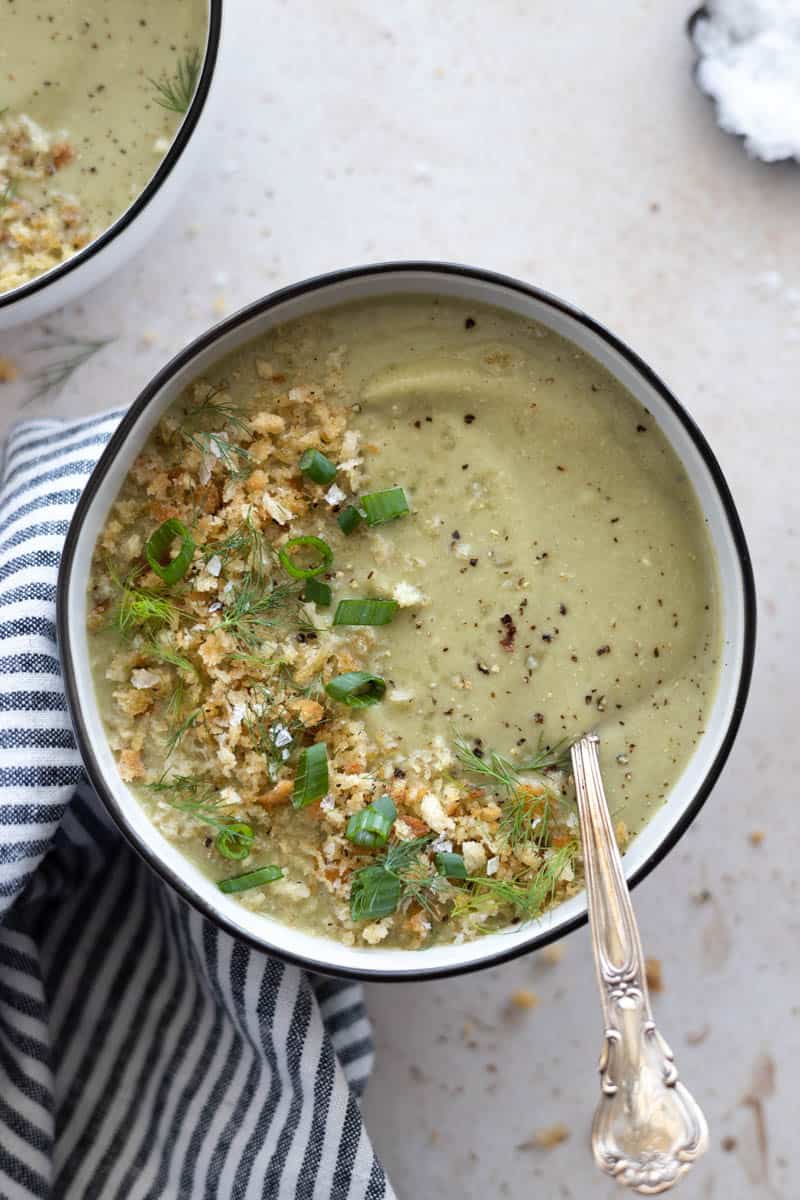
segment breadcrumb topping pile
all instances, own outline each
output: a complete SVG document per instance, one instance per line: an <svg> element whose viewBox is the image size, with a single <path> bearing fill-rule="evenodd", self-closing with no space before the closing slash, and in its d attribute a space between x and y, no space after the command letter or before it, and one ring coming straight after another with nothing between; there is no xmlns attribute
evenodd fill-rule
<svg viewBox="0 0 800 1200"><path fill-rule="evenodd" d="M86 215L77 199L60 191L55 182L56 174L74 159L76 153L67 135L48 132L24 114L0 114L0 293L16 288L64 261L86 245L93 237Z"/></svg>

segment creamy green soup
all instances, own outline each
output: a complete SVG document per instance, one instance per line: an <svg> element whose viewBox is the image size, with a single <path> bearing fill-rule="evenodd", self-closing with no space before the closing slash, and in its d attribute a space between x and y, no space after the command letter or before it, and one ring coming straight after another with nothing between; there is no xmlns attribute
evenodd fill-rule
<svg viewBox="0 0 800 1200"><path fill-rule="evenodd" d="M622 846L653 814L682 771L703 729L716 684L720 631L716 569L702 513L684 470L651 416L598 363L543 327L495 309L414 295L344 306L278 329L206 373L162 421L130 475L99 542L90 591L92 651L97 683L119 767L162 831L245 905L353 944L427 945L530 918L580 888L582 865L568 760L568 744L589 729L598 730L608 795ZM170 520L181 523L157 538L160 563L147 540Z"/></svg>
<svg viewBox="0 0 800 1200"><path fill-rule="evenodd" d="M108 227L139 195L166 152L192 96L206 45L207 0L98 0L89 4L72 0L8 0L4 3L0 47L0 291L10 289L63 260Z"/></svg>

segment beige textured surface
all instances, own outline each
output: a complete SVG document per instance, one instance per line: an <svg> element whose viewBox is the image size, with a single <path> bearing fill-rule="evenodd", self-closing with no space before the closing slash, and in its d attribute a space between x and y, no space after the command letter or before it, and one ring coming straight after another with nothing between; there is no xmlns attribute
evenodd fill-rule
<svg viewBox="0 0 800 1200"><path fill-rule="evenodd" d="M796 1197L800 1165L794 1120L799 1029L797 805L790 782L800 766L794 732L798 535L796 398L800 341L799 170L749 163L737 142L716 131L711 108L690 83L684 3L622 0L614 6L577 0L551 5L496 0L489 5L401 0L394 4L294 2L234 1L208 162L183 206L144 254L112 282L50 322L56 329L117 337L55 397L26 411L78 413L128 401L166 357L224 313L284 282L357 261L420 256L465 260L524 276L580 304L626 339L667 379L708 433L736 495L752 546L760 590L761 636L753 694L741 736L722 780L692 832L635 894L647 950L663 962L664 991L654 999L660 1023L711 1119L713 1144L709 1158L679 1193L688 1200ZM365 1102L367 1120L401 1197L611 1198L618 1189L596 1177L586 1150L601 1032L585 931L568 938L560 965L530 959L459 981L369 989L378 1040L378 1066ZM0 338L0 351L30 372L40 328ZM30 379L0 386L1 424L30 396ZM559 1122L571 1137L550 1150L517 1150L539 1130ZM521 987L538 993L538 1007L508 1011L508 997ZM255 54L246 14L258 12L261 42ZM774 1095L765 1086L764 1054L775 1060ZM756 848L747 835L762 827L767 837ZM762 1109L766 1141L759 1143L757 1116Z"/></svg>

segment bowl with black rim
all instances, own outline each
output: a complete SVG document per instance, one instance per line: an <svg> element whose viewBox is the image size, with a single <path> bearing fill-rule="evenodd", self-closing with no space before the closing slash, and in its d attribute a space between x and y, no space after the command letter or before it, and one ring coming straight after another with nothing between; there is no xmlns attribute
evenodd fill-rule
<svg viewBox="0 0 800 1200"><path fill-rule="evenodd" d="M686 766L665 799L623 856L628 883L635 884L659 863L688 828L714 786L736 736L748 692L755 645L755 594L750 558L733 499L713 452L692 418L654 372L616 336L578 309L524 282L471 267L438 263L400 262L345 270L303 281L257 301L202 335L166 365L133 403L106 448L80 499L66 541L58 583L58 632L66 690L78 743L90 780L125 838L161 877L199 911L230 933L268 952L319 972L378 980L419 979L460 973L496 964L546 944L586 921L586 899L582 891L535 919L461 944L435 945L414 950L348 946L248 910L225 894L154 827L139 801L122 780L106 736L89 666L86 585L96 541L125 477L157 422L190 382L224 358L283 323L350 302L388 296L417 295L448 297L490 305L540 323L598 361L648 410L680 460L694 488L717 560L723 640L718 688L704 730Z"/></svg>
<svg viewBox="0 0 800 1200"><path fill-rule="evenodd" d="M68 258L23 284L0 294L0 332L43 316L83 295L122 266L140 250L176 204L203 155L204 114L217 67L222 25L223 0L208 0L207 31L197 83L190 103L169 147L149 180L130 205L96 237Z"/></svg>

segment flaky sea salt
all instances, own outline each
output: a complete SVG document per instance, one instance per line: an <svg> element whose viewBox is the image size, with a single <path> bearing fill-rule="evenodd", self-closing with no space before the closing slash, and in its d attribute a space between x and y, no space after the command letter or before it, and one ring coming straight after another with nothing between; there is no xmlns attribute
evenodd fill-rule
<svg viewBox="0 0 800 1200"><path fill-rule="evenodd" d="M794 157L800 159L800 0L708 0L708 15L697 20L693 29L693 40L700 56L697 71L698 85L717 102L719 125L727 131L744 136L748 154L768 162Z"/></svg>

